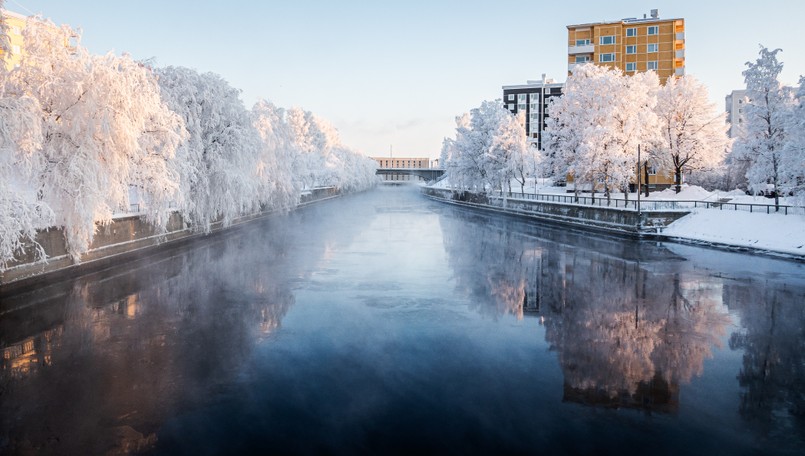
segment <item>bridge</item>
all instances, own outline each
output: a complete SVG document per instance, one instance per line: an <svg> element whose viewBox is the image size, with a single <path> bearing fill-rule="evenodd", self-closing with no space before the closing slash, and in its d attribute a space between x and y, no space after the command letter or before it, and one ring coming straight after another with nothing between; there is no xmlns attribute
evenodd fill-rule
<svg viewBox="0 0 805 456"><path fill-rule="evenodd" d="M444 170L435 168L378 168L376 174L386 176L399 176L403 175L410 176L417 176L426 181L432 181L437 179L444 174Z"/></svg>

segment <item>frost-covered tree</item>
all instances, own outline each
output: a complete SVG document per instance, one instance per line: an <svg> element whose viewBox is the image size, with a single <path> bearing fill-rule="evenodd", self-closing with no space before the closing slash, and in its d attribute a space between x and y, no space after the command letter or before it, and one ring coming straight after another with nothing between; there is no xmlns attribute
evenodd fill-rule
<svg viewBox="0 0 805 456"><path fill-rule="evenodd" d="M600 186L609 200L611 190L626 189L635 175L638 145L642 146L650 152L658 141L657 118L654 110L659 82L655 72L641 73L631 76L624 76L620 71L589 64L577 67L566 83L565 94L550 106L546 145L549 154L553 155L556 172L565 171L574 177L577 186L587 184L594 193Z"/></svg>
<svg viewBox="0 0 805 456"><path fill-rule="evenodd" d="M297 150L294 168L294 173L301 181L303 188L328 185L331 179L328 175L326 165L328 156L336 144L334 132L327 128L323 129L318 124L318 119L310 112L297 107L287 110L287 120L291 133L291 144Z"/></svg>
<svg viewBox="0 0 805 456"><path fill-rule="evenodd" d="M574 193L577 200L583 182L592 182L592 176L588 169L584 175L581 168L575 166L575 162L583 136L581 129L575 126L590 122L586 118L590 113L582 108L593 101L585 99L592 94L580 89L582 79L580 72L578 77L568 78L563 96L552 98L548 106L548 116L546 120L546 126L543 136L543 154L549 162L546 166L554 176L572 176L575 182Z"/></svg>
<svg viewBox="0 0 805 456"><path fill-rule="evenodd" d="M196 229L206 232L210 231L212 223L220 221L227 227L237 216L256 211L259 207L257 174L260 146L259 134L252 124L252 118L239 97L240 91L233 88L218 75L211 73L201 74L191 69L180 67L167 67L157 71L163 99L184 120L186 139L178 150L179 169L181 192L185 197L180 203L180 208L186 219Z"/></svg>
<svg viewBox="0 0 805 456"><path fill-rule="evenodd" d="M787 140L786 127L788 113L792 103L790 94L781 84L778 78L784 64L776 58L781 49L770 50L761 46L758 59L754 62L746 62L747 69L743 73L747 88L748 101L744 108L745 120L741 136L736 140L734 148L738 158L749 162L747 177L751 189L758 191L765 191L767 185L771 185L775 198L775 207L779 210L779 195L793 184L788 181L784 166L785 144Z"/></svg>
<svg viewBox="0 0 805 456"><path fill-rule="evenodd" d="M453 155L455 144L454 140L451 138L445 137L442 143L442 147L440 152L439 165L440 169L447 169L448 163Z"/></svg>
<svg viewBox="0 0 805 456"><path fill-rule="evenodd" d="M464 175L465 167L464 160L461 160L460 153L458 146L459 139L468 134L470 121L470 113L466 113L455 117L456 129L456 135L455 139L451 139L449 144L443 144L443 148L448 147L449 149L445 151L448 157L444 167L447 175L449 176L451 184L455 188L467 188L465 184L466 180Z"/></svg>
<svg viewBox="0 0 805 456"><path fill-rule="evenodd" d="M526 148L526 136L520 121L504 108L499 101L483 101L479 107L472 109L468 117L457 117L456 139L453 145L453 153L449 161L449 170L463 188L482 192L489 188L502 190L514 176L513 160L522 156L521 148Z"/></svg>
<svg viewBox="0 0 805 456"><path fill-rule="evenodd" d="M49 206L37 199L35 186L30 185L43 165L43 157L40 153L42 138L40 111L37 101L30 96L12 97L0 96L0 271L16 256L24 252L27 242L31 242L36 248L37 254L41 259L44 255L44 251L35 241L36 229L50 226L52 215Z"/></svg>
<svg viewBox="0 0 805 456"><path fill-rule="evenodd" d="M506 116L500 126L495 139L496 147L501 150L506 158L506 166L505 171L506 183L510 188L510 180L513 179L520 184L520 191L524 193L524 187L527 179L536 175L537 168L539 161L539 155L536 149L528 145L524 124L524 112L517 116Z"/></svg>
<svg viewBox="0 0 805 456"><path fill-rule="evenodd" d="M285 120L285 110L276 106L272 103L264 100L259 100L252 109L254 126L261 137L261 146L258 160L257 173L260 203L263 207L274 208L286 208L295 205L298 200L300 188L293 179L293 165L296 159L291 142L291 133L288 125Z"/></svg>
<svg viewBox="0 0 805 456"><path fill-rule="evenodd" d="M92 56L80 45L78 34L66 26L58 27L39 18L31 18L23 32L24 44L20 66L8 73L4 81L4 97L32 97L38 104L37 128L41 128L42 140L38 152L41 157L30 181L38 201L53 209L55 225L63 226L68 250L76 261L89 247L98 223L109 223L114 212L122 206L128 207L130 187L138 187L148 219L159 228L164 228L167 221L165 210L177 194L177 176L173 169L175 150L181 139L181 120L162 103L156 79L150 70L127 56Z"/></svg>
<svg viewBox="0 0 805 456"><path fill-rule="evenodd" d="M729 144L725 114L718 111L715 105L709 101L706 87L693 77L688 75L679 78L669 78L665 85L658 91L656 111L658 117L662 140L657 151L666 156L666 160L672 164L674 170L675 188L678 194L681 190L681 181L683 172L693 170L705 170L712 169L722 164Z"/></svg>
<svg viewBox="0 0 805 456"><path fill-rule="evenodd" d="M800 84L795 96L795 100L788 113L786 121L786 131L790 133L784 150L783 165L784 179L788 184L791 191L798 197L805 201L805 77L801 77L799 83Z"/></svg>
<svg viewBox="0 0 805 456"><path fill-rule="evenodd" d="M377 183L376 172L376 162L353 151L341 143L337 129L326 120L308 111L298 108L292 108L287 111L286 116L291 138L290 144L296 151L296 159L294 165L294 173L306 189L316 186L333 186L347 192L363 190Z"/></svg>

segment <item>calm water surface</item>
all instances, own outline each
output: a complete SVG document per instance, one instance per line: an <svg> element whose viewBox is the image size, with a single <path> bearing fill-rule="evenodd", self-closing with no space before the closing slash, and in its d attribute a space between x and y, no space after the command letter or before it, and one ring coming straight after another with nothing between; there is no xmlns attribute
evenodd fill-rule
<svg viewBox="0 0 805 456"><path fill-rule="evenodd" d="M89 276L22 295L4 297L0 303L0 454L104 454L383 453L800 454L805 446L805 267L801 264L683 246L632 241L546 227L429 202L411 188L386 188L318 205Z"/></svg>

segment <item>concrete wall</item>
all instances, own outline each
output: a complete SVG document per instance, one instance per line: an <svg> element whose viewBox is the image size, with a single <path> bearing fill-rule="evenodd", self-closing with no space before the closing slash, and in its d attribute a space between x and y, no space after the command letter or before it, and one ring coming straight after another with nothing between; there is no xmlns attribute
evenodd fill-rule
<svg viewBox="0 0 805 456"><path fill-rule="evenodd" d="M555 202L504 199L463 192L426 187L423 192L428 196L457 204L476 207L524 216L544 221L614 232L638 235L657 232L675 220L688 213L680 211L643 211L639 214L633 209L568 204Z"/></svg>
<svg viewBox="0 0 805 456"><path fill-rule="evenodd" d="M205 235L187 227L179 213L172 213L165 233L157 233L153 226L138 215L114 219L109 225L97 225L95 235L88 251L76 262L68 255L62 228L52 228L37 232L36 240L45 251L46 259L37 261L37 255L32 245L14 261L10 263L5 271L0 271L0 286L6 288L11 285L20 286L46 275L60 272L72 274L71 270L99 269L121 261L125 261L128 257L165 244L182 240L186 240ZM300 197L300 203L298 207L338 196L338 190L331 187L306 190ZM231 227L270 216L274 212L266 211L242 217L233 221ZM212 233L224 229L222 222L217 222L212 225Z"/></svg>

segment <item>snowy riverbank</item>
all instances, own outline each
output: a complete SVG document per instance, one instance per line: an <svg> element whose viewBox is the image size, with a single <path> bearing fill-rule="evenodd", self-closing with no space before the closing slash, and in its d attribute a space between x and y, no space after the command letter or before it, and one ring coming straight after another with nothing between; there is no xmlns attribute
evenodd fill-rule
<svg viewBox="0 0 805 456"><path fill-rule="evenodd" d="M794 206L786 216L782 213L767 213L756 206L752 213L747 210L733 210L727 205L722 208L691 208L691 213L672 223L663 230L661 234L673 240L712 244L718 246L750 249L755 251L796 257L805 259L805 213L801 204L791 199L782 198L780 204ZM685 185L678 195L672 189L651 193L647 200L652 201L695 201L712 203L723 202L743 204L766 205L773 204L773 199L757 196L747 195L740 191L722 192L710 192L700 187ZM568 195L566 187L553 187L534 181L526 183L524 190L525 194L546 194ZM450 183L445 179L433 185L439 188L450 188ZM512 190L520 192L520 186L513 181ZM614 194L613 198L623 198L624 194ZM635 200L637 194L631 194L628 199Z"/></svg>

